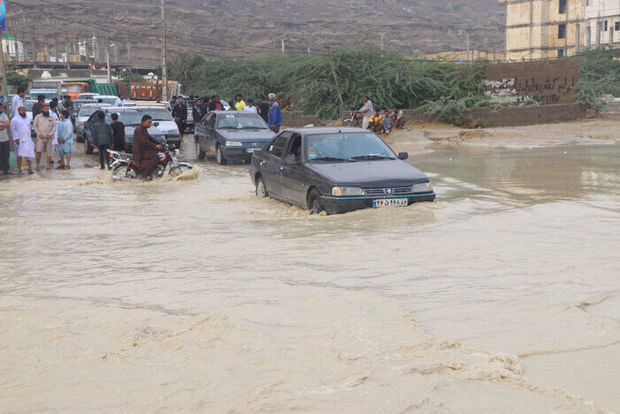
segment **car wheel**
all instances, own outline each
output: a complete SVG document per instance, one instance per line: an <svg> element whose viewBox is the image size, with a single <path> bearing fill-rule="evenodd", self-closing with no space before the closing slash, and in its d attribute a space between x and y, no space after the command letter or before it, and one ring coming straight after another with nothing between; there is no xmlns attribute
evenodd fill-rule
<svg viewBox="0 0 620 414"><path fill-rule="evenodd" d="M315 189L312 189L308 198L308 202L309 210L311 215L317 215L324 211L324 209L321 202L320 193Z"/></svg>
<svg viewBox="0 0 620 414"><path fill-rule="evenodd" d="M259 176L257 179L256 184L256 197L259 199L265 199L268 195L268 194L263 178Z"/></svg>
<svg viewBox="0 0 620 414"><path fill-rule="evenodd" d="M94 150L93 146L91 146L87 139L86 141L85 139L84 144L84 148L85 154L89 154L87 155L93 154L93 150Z"/></svg>
<svg viewBox="0 0 620 414"><path fill-rule="evenodd" d="M218 165L225 165L227 164L227 160L225 158L222 150L220 145L218 145L216 149L216 161Z"/></svg>

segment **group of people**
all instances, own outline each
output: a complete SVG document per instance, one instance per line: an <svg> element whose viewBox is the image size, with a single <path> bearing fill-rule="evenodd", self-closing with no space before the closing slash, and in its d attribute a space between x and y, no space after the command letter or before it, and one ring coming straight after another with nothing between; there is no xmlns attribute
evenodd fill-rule
<svg viewBox="0 0 620 414"><path fill-rule="evenodd" d="M54 99L49 103L45 103L45 96L39 95L32 109L33 121L28 118L23 100L26 92L25 88L19 88L11 104L11 114L8 114L8 102L5 98L0 106L0 172L5 175L12 174L9 163L10 148L9 129L13 139L19 175L23 174L23 165L27 166L27 172L33 175L33 160L36 164L35 169L40 172L43 151L47 156L47 169L50 170L53 166L55 159L59 164L57 169L70 169L71 155L73 151L73 125L71 121L69 109L59 106L58 99Z"/></svg>
<svg viewBox="0 0 620 414"><path fill-rule="evenodd" d="M362 117L362 127L365 129L369 129L378 134L389 134L394 129L400 129L404 127L406 123L406 119L403 111L396 106L393 106L392 111L388 110L381 111L373 109L373 104L369 97L367 96L363 98L364 103L358 112Z"/></svg>
<svg viewBox="0 0 620 414"><path fill-rule="evenodd" d="M280 105L275 94L270 93L267 98L261 97L257 106L253 99L248 99L246 104L242 94L237 94L229 110L259 114L274 132L279 132L282 122L282 114ZM219 96L214 95L209 97L198 98L192 110L194 125L200 122L209 112L216 111L222 111L226 109L223 104ZM177 123L182 137L187 121L187 107L182 97L174 97L175 102L172 115Z"/></svg>

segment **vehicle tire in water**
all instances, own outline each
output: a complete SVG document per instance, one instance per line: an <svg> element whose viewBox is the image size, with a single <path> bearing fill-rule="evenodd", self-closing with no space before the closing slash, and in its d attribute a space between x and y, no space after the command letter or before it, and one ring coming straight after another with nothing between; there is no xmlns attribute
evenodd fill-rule
<svg viewBox="0 0 620 414"><path fill-rule="evenodd" d="M265 184L263 178L259 176L257 179L256 184L256 197L259 199L265 199L268 195Z"/></svg>
<svg viewBox="0 0 620 414"><path fill-rule="evenodd" d="M218 145L216 149L216 161L218 165L226 165L227 163L227 161L224 156L221 146Z"/></svg>
<svg viewBox="0 0 620 414"><path fill-rule="evenodd" d="M115 178L119 178L124 176L126 171L126 169L127 167L123 165L118 165L112 169L112 176Z"/></svg>
<svg viewBox="0 0 620 414"><path fill-rule="evenodd" d="M126 169L125 176L126 178L133 179L138 179L140 175L136 167L134 166L130 166L130 167Z"/></svg>
<svg viewBox="0 0 620 414"><path fill-rule="evenodd" d="M320 194L316 189L312 189L310 193L308 198L308 202L309 210L311 215L317 215L324 211L324 209L321 202Z"/></svg>
<svg viewBox="0 0 620 414"><path fill-rule="evenodd" d="M175 178L173 177L177 177L190 170L190 168L185 166L177 166L179 167L172 168L169 173L169 176Z"/></svg>

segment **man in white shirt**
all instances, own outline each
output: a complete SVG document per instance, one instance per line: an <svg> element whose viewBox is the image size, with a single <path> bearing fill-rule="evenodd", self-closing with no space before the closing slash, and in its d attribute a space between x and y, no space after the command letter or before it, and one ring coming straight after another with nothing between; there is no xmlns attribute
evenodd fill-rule
<svg viewBox="0 0 620 414"><path fill-rule="evenodd" d="M114 106L117 107L121 107L126 101L124 95L125 94L120 94L118 98L115 102Z"/></svg>
<svg viewBox="0 0 620 414"><path fill-rule="evenodd" d="M11 108L11 118L12 118L18 115L18 109L24 105L24 101L23 100L25 96L26 92L25 88L21 87L17 89L17 95L12 99Z"/></svg>
<svg viewBox="0 0 620 414"><path fill-rule="evenodd" d="M253 113L257 114L258 112L257 108L254 104L253 100L249 99L247 105L242 111L244 112Z"/></svg>
<svg viewBox="0 0 620 414"><path fill-rule="evenodd" d="M363 127L364 129L368 129L371 116L374 114L374 110L373 105L368 96L363 97L364 105L359 109L361 110L357 111L363 115Z"/></svg>

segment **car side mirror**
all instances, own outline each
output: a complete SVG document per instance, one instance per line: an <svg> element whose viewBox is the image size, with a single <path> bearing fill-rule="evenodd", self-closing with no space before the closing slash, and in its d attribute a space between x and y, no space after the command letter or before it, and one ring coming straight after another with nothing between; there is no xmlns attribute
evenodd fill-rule
<svg viewBox="0 0 620 414"><path fill-rule="evenodd" d="M293 154L288 154L285 158L285 163L293 165L298 164L299 162L298 158Z"/></svg>
<svg viewBox="0 0 620 414"><path fill-rule="evenodd" d="M409 156L408 152L401 152L398 154L398 158L401 160L406 160L410 157Z"/></svg>
<svg viewBox="0 0 620 414"><path fill-rule="evenodd" d="M159 127L159 122L155 122L152 124L156 127Z"/></svg>

